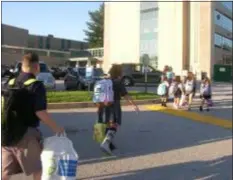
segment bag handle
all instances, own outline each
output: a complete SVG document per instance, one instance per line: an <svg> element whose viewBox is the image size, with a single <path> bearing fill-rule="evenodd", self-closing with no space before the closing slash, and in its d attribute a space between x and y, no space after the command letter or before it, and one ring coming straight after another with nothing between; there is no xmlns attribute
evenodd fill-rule
<svg viewBox="0 0 233 180"><path fill-rule="evenodd" d="M77 153L74 149L73 144L71 140L69 140L69 141L70 150L71 148L73 153L76 157L77 159L79 157ZM64 132L60 134L56 133L56 135L54 136L60 137L64 137L68 139L67 136L66 132L64 130Z"/></svg>
<svg viewBox="0 0 233 180"><path fill-rule="evenodd" d="M58 133L55 134L55 136L60 137L67 137L67 135L65 131L64 132L60 134Z"/></svg>

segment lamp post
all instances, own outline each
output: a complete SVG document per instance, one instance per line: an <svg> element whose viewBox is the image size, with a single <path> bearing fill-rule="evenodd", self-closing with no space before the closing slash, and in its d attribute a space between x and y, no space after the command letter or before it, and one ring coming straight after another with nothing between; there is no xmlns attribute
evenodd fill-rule
<svg viewBox="0 0 233 180"><path fill-rule="evenodd" d="M145 79L145 93L147 93L148 89L148 83L147 85L148 81L147 75L148 71L148 67L150 59L148 54L143 54L142 59L144 71Z"/></svg>

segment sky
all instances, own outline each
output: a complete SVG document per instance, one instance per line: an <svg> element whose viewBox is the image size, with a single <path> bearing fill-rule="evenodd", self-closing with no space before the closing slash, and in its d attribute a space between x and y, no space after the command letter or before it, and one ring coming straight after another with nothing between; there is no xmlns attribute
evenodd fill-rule
<svg viewBox="0 0 233 180"><path fill-rule="evenodd" d="M83 31L86 27L86 23L89 19L88 11L97 10L102 2L2 2L2 23L26 29L28 29L30 34L45 35L51 34L56 37L74 40L81 40L85 39L85 35Z"/></svg>

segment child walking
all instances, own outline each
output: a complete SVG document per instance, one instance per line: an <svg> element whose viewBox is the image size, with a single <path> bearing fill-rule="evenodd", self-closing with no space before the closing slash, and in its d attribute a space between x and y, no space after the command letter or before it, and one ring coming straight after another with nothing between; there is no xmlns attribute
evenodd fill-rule
<svg viewBox="0 0 233 180"><path fill-rule="evenodd" d="M161 82L159 86L158 87L157 94L160 95L161 99L161 106L167 107L168 91L169 87L169 83L166 76L162 76L161 78Z"/></svg>
<svg viewBox="0 0 233 180"><path fill-rule="evenodd" d="M194 94L195 96L196 84L195 79L193 74L192 72L188 72L188 74L185 84L185 94L187 99L188 97L188 110L191 110L191 105L193 100Z"/></svg>
<svg viewBox="0 0 233 180"><path fill-rule="evenodd" d="M203 111L203 107L206 102L207 109L205 110L209 111L209 107L212 105L212 101L211 99L212 95L211 84L210 79L207 77L205 77L202 82L200 88L200 92L201 104L199 108L200 111Z"/></svg>
<svg viewBox="0 0 233 180"><path fill-rule="evenodd" d="M100 146L103 151L110 155L112 155L112 151L117 148L116 147L113 142L115 136L118 128L122 123L121 99L121 97L125 97L123 98L128 101L131 105L133 105L136 112L140 111L139 110L138 106L137 106L129 95L124 85L121 80L122 72L122 66L120 65L113 65L109 72L113 85L114 99L112 104L106 107L105 108L105 123L107 123L106 135L103 141ZM103 112L99 112L99 116L103 116Z"/></svg>
<svg viewBox="0 0 233 180"><path fill-rule="evenodd" d="M174 83L173 81L174 85L174 91L173 89L174 97L174 104L173 104L176 109L179 109L180 107L180 101L183 94L184 96L184 90L183 85L181 81L181 77L179 76L175 76Z"/></svg>

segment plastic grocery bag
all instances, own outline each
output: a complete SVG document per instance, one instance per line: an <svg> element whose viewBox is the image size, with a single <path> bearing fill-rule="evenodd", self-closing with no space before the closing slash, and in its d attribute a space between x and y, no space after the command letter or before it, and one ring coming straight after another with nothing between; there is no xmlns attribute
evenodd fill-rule
<svg viewBox="0 0 233 180"><path fill-rule="evenodd" d="M41 155L42 167L42 180L74 180L76 179L78 162L78 155L76 151L74 149L72 141L67 138L65 133L64 135L58 136L58 135L46 138L44 141L44 147Z"/></svg>
<svg viewBox="0 0 233 180"><path fill-rule="evenodd" d="M93 134L93 138L96 142L100 143L104 140L106 132L107 125L104 123L96 123L94 126Z"/></svg>

